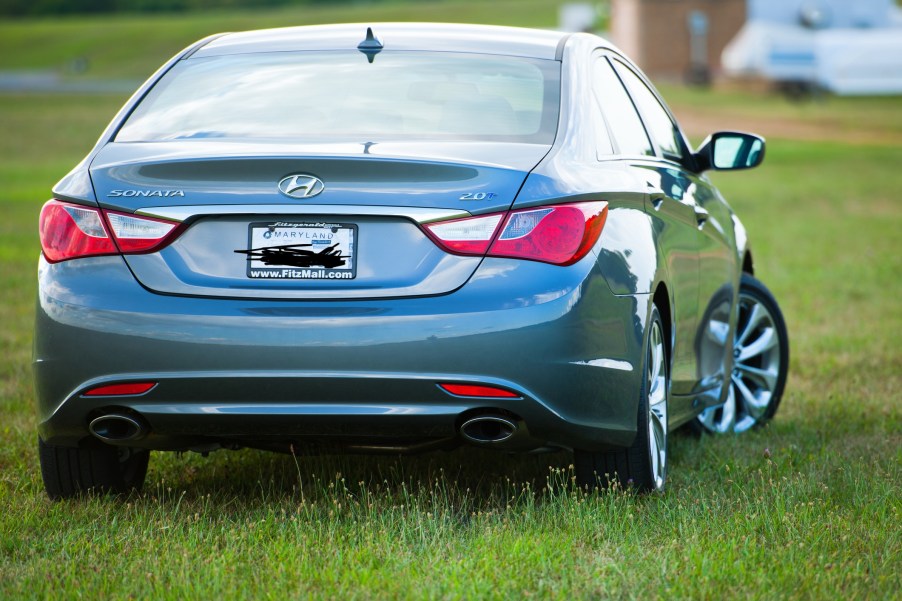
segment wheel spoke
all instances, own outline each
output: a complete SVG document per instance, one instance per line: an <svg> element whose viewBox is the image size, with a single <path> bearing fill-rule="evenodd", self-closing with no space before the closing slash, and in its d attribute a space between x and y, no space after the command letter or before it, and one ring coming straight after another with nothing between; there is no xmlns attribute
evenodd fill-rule
<svg viewBox="0 0 902 601"><path fill-rule="evenodd" d="M666 385L665 378L661 375L660 375L649 382L649 391L648 395L649 399L649 405L652 407L665 401L666 390L665 389Z"/></svg>
<svg viewBox="0 0 902 601"><path fill-rule="evenodd" d="M738 358L739 362L743 362L760 355L776 347L779 342L775 329L767 326L755 340L744 346L737 344L736 347L740 352Z"/></svg>
<svg viewBox="0 0 902 601"><path fill-rule="evenodd" d="M659 447L659 449L664 441L664 434L666 431L666 410L663 406L659 406L651 410L650 422L652 429Z"/></svg>
<svg viewBox="0 0 902 601"><path fill-rule="evenodd" d="M733 431L736 421L736 397L732 385L728 391L727 396L723 405L709 408L702 412L698 418L707 429L719 433L725 433Z"/></svg>
<svg viewBox="0 0 902 601"><path fill-rule="evenodd" d="M652 476L655 482L655 487L660 488L663 484L664 472L664 468L666 464L666 435L667 430L666 403L661 403L656 407L652 408L649 413L649 452Z"/></svg>
<svg viewBox="0 0 902 601"><path fill-rule="evenodd" d="M697 418L702 425L707 429L711 431L717 431L716 422L716 413L719 408L713 407L703 411Z"/></svg>
<svg viewBox="0 0 902 601"><path fill-rule="evenodd" d="M747 337L757 328L763 318L765 317L766 313L759 303L754 303L751 307L748 318L742 330L738 334L736 341L736 345L744 345Z"/></svg>
<svg viewBox="0 0 902 601"><path fill-rule="evenodd" d="M741 378L733 378L733 388L738 390L744 410L751 416L756 419L760 418L765 412L769 403L771 396L770 391L764 390L759 390L760 398L749 389Z"/></svg>
<svg viewBox="0 0 902 601"><path fill-rule="evenodd" d="M660 333L656 327L652 332L651 336L650 351L651 355L650 368L651 369L650 374L652 381L656 381L660 375L663 363Z"/></svg>
<svg viewBox="0 0 902 601"><path fill-rule="evenodd" d="M731 385L727 394L727 398L721 409L721 418L717 426L717 432L724 433L732 431L736 421L737 407L736 394Z"/></svg>
<svg viewBox="0 0 902 601"><path fill-rule="evenodd" d="M648 368L647 394L648 412L648 443L649 463L654 489L659 489L663 487L666 470L667 420L666 380L665 361L662 335L659 323L654 323L650 336L647 360Z"/></svg>
<svg viewBox="0 0 902 601"><path fill-rule="evenodd" d="M736 365L736 369L750 379L759 383L764 389L773 390L776 385L778 374L778 370L775 366L768 369L761 369L741 363Z"/></svg>
<svg viewBox="0 0 902 601"><path fill-rule="evenodd" d="M720 410L720 419L714 427L722 434L733 431L733 428L736 424L736 393L731 385L727 394L727 398Z"/></svg>
<svg viewBox="0 0 902 601"><path fill-rule="evenodd" d="M649 454L651 473L656 484L661 471L660 466L660 455L659 451L660 447L660 442L653 426L650 421L648 434L649 438Z"/></svg>

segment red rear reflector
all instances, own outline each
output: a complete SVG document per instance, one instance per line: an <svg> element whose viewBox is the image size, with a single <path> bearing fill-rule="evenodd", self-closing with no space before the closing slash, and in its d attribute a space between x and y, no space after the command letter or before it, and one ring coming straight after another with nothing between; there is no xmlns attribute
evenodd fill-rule
<svg viewBox="0 0 902 601"><path fill-rule="evenodd" d="M138 395L146 393L153 388L156 384L155 382L142 382L138 383L128 383L107 385L93 388L83 393L83 396L111 396Z"/></svg>
<svg viewBox="0 0 902 601"><path fill-rule="evenodd" d="M508 390L494 387L478 385L442 383L438 385L446 391L459 396L476 397L515 398L521 397L521 395Z"/></svg>

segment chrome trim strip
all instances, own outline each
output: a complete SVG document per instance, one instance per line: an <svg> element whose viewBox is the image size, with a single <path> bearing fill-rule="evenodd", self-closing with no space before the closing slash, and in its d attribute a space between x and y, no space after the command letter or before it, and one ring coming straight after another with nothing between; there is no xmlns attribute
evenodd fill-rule
<svg viewBox="0 0 902 601"><path fill-rule="evenodd" d="M200 205L153 207L147 207L136 210L134 214L182 222L192 217L212 215L271 215L275 214L304 216L305 215L340 215L387 216L403 217L421 224L444 220L468 217L472 214L464 210L433 208L388 206L336 205L281 204L253 205L244 204L240 205Z"/></svg>

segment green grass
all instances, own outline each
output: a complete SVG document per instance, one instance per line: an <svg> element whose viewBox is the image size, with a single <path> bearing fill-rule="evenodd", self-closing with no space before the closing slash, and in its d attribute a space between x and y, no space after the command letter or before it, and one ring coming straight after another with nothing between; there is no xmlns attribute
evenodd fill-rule
<svg viewBox="0 0 902 601"><path fill-rule="evenodd" d="M214 596L372 598L511 598L530 593L540 597L791 598L892 598L902 584L902 435L902 351L897 341L902 330L898 299L902 293L902 211L897 196L902 187L902 150L889 147L771 140L766 166L754 172L718 175L718 183L745 221L754 245L758 272L782 302L792 336L791 374L783 406L772 426L740 437L674 438L670 488L664 496L637 497L621 492L586 496L569 489L569 456L509 457L473 451L404 458L340 457L287 457L249 451L216 453L210 456L154 454L145 492L127 499L89 499L53 504L44 498L37 463L29 365L37 212L54 181L79 160L123 98L84 96L0 96L1 145L0 180L5 196L0 203L0 320L3 324L0 399L0 507L0 598L53 597L209 598Z"/></svg>
<svg viewBox="0 0 902 601"><path fill-rule="evenodd" d="M0 69L54 69L66 72L75 56L88 59L89 69L79 77L144 79L154 72L160 64L188 45L205 36L222 32L325 23L415 21L480 23L532 27L550 27L558 22L558 6L566 0L495 0L488 2L457 0L431 0L418 2L398 0L388 2L333 6L327 3L278 9L142 15L81 16L62 19L25 19L0 22Z"/></svg>
<svg viewBox="0 0 902 601"><path fill-rule="evenodd" d="M690 113L685 125L698 141L710 131L698 131L694 126L698 120L708 127L719 129L748 129L770 136L797 138L813 140L841 140L860 144L899 145L902 141L902 111L899 97L840 97L825 95L791 102L779 95L760 89L752 89L727 82L725 88L713 94L705 90L668 85L658 86L679 118L682 113Z"/></svg>
<svg viewBox="0 0 902 601"><path fill-rule="evenodd" d="M669 487L666 494L640 497L620 491L587 495L572 490L568 454L515 458L474 450L409 457L290 457L250 451L221 451L209 457L154 453L145 492L125 499L93 498L51 504L43 493L37 460L29 360L38 245L35 219L53 184L84 155L125 97L0 95L0 433L0 598L510 598L893 599L902 587L902 387L902 202L902 148L880 136L897 136L902 105L899 99L832 99L802 108L767 97L666 90L679 115L768 119L768 115L827 134L817 141L792 139L793 129L769 139L767 160L761 169L714 178L748 227L759 274L780 300L792 335L791 373L781 409L771 426L739 437L673 437ZM183 17L123 17L125 24L189 21L152 60L138 67L110 66L106 74L127 76L145 71L204 31L188 30L202 19ZM39 28L76 46L90 20L0 24L0 61L12 61L3 47L8 30ZM251 28L279 14L211 16L210 28ZM827 139L845 122L866 135L850 144ZM451 9L453 2L434 2L422 10ZM47 48L48 58L65 52Z"/></svg>

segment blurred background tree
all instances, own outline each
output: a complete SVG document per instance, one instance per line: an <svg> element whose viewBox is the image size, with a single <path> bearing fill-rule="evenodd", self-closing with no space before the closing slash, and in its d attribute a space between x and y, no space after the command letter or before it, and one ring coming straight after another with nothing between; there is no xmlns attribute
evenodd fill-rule
<svg viewBox="0 0 902 601"><path fill-rule="evenodd" d="M125 12L171 12L227 8L256 8L293 5L318 4L341 4L360 3L360 0L0 0L0 15L11 16L29 16ZM370 2L378 2L383 0L366 0Z"/></svg>

